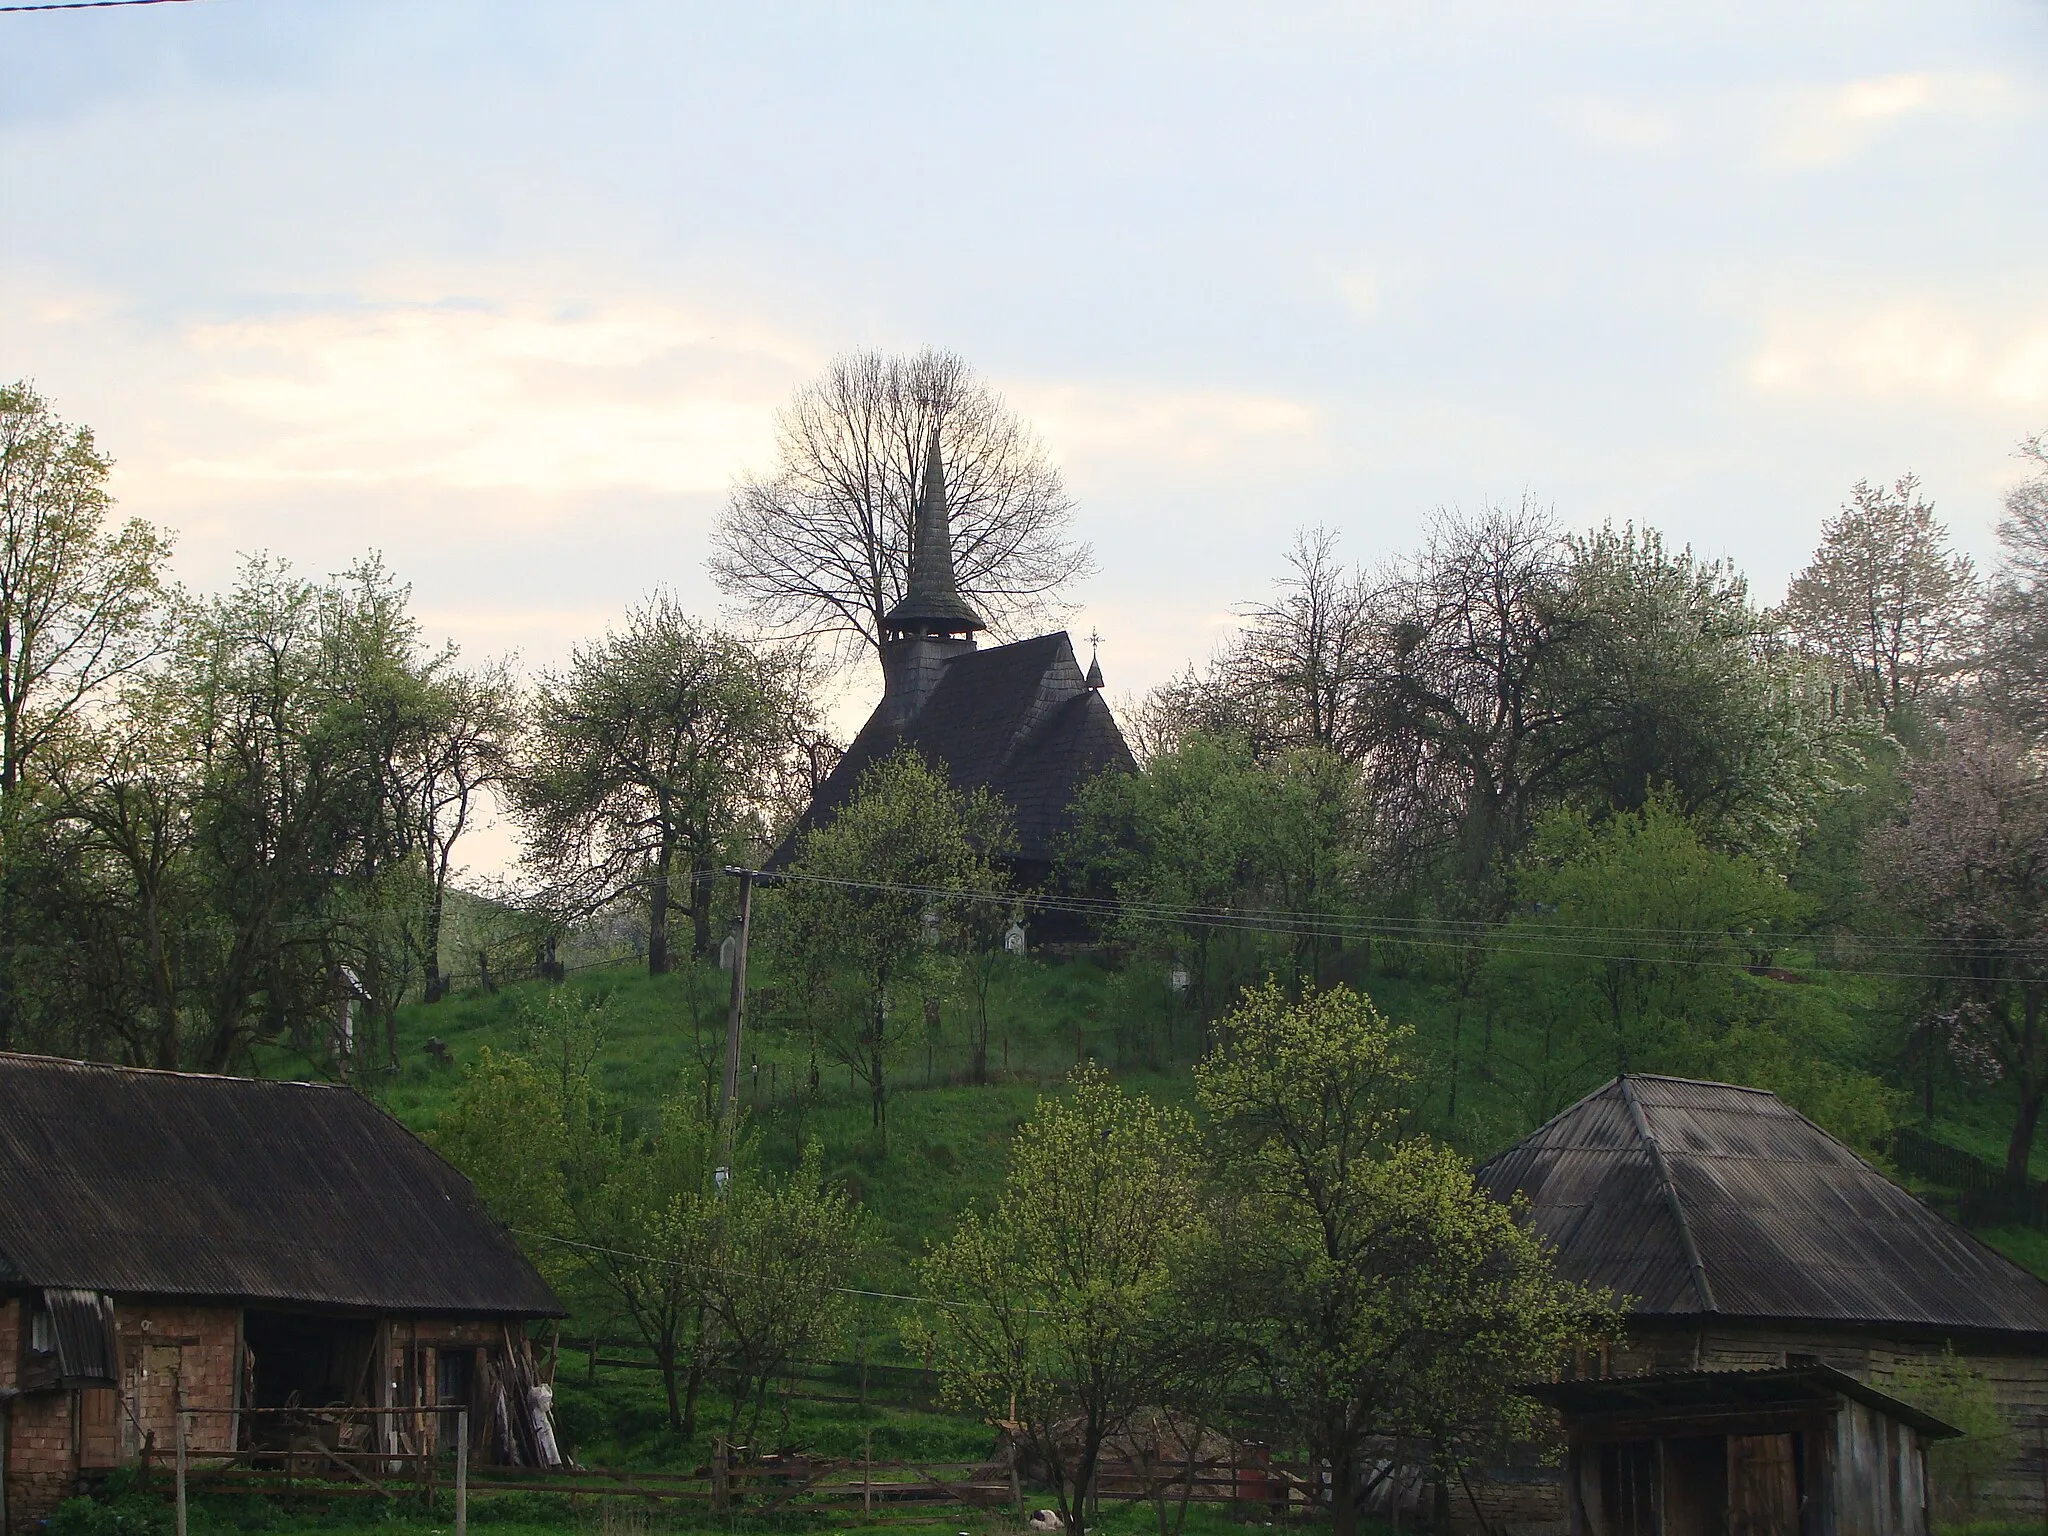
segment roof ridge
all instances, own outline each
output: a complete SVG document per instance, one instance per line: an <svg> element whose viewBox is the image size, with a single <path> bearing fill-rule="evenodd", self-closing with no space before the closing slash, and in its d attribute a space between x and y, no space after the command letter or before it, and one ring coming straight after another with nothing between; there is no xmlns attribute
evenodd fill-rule
<svg viewBox="0 0 2048 1536"><path fill-rule="evenodd" d="M15 1063L54 1067L80 1068L138 1076L146 1075L171 1078L257 1084L278 1087L294 1087L354 1091L349 1084L300 1079L276 1079L221 1072L203 1072L142 1066L28 1052L0 1051L0 1066Z"/></svg>
<svg viewBox="0 0 2048 1536"><path fill-rule="evenodd" d="M1655 1172L1664 1190L1669 1209L1675 1221L1695 1289L1705 1313L1716 1313L1718 1309L1693 1229L1660 1144L1637 1097L1629 1074L1623 1073L1616 1080L1638 1134L1648 1149Z"/></svg>
<svg viewBox="0 0 2048 1536"><path fill-rule="evenodd" d="M1722 1088L1772 1098L1781 1098L1774 1090L1719 1080L1693 1078L1667 1074L1632 1073L1626 1075L1640 1081L1648 1081L1676 1083L1694 1086Z"/></svg>

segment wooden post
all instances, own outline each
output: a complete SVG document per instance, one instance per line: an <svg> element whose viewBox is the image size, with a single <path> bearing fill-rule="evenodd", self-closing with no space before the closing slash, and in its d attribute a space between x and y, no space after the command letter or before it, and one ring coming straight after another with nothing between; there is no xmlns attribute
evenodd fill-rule
<svg viewBox="0 0 2048 1536"><path fill-rule="evenodd" d="M1013 1415L1008 1452L1008 1476L1011 1501L1013 1511L1021 1518L1022 1506L1018 1450L1014 1419Z"/></svg>
<svg viewBox="0 0 2048 1536"><path fill-rule="evenodd" d="M723 1435L714 1437L713 1446L711 1499L714 1512L724 1513L728 1503L728 1447Z"/></svg>
<svg viewBox="0 0 2048 1536"><path fill-rule="evenodd" d="M872 1513L872 1475L871 1430L864 1430L863 1439L863 1505L864 1513Z"/></svg>
<svg viewBox="0 0 2048 1536"><path fill-rule="evenodd" d="M187 1505L187 1442L182 1385L173 1388L175 1467L176 1536L187 1536L188 1528Z"/></svg>
<svg viewBox="0 0 2048 1536"><path fill-rule="evenodd" d="M458 1433L455 1472L455 1536L467 1536L468 1515L467 1506L467 1483L469 1442L469 1412L466 1407L457 1411Z"/></svg>

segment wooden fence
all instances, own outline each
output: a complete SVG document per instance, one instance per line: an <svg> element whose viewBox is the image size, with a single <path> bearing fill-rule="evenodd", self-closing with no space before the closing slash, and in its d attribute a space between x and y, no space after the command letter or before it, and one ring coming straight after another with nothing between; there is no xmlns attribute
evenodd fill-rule
<svg viewBox="0 0 2048 1536"><path fill-rule="evenodd" d="M2031 1183L2019 1191L2007 1184L2003 1167L1938 1140L1917 1129L1902 1126L1893 1133L1893 1156L1900 1170L1957 1191L1957 1216L1970 1225L2021 1225L2048 1232L2048 1183Z"/></svg>
<svg viewBox="0 0 2048 1536"><path fill-rule="evenodd" d="M798 1362L786 1368L777 1380L795 1400L863 1406L880 1405L929 1410L939 1406L935 1374L919 1365L854 1359ZM565 1335L560 1342L563 1352L584 1357L580 1364L564 1359L556 1369L569 1376L581 1373L590 1379L605 1371L657 1372L661 1368L643 1341L621 1337L577 1338Z"/></svg>
<svg viewBox="0 0 2048 1536"><path fill-rule="evenodd" d="M1024 1506L1025 1486L1013 1459L971 1463L797 1456L739 1460L718 1443L709 1465L685 1472L628 1470L572 1465L542 1468L472 1464L468 1452L468 1411L450 1408L241 1410L242 1423L268 1432L248 1436L268 1443L231 1450L188 1450L187 1418L230 1411L185 1409L178 1415L173 1451L144 1450L143 1477L171 1471L181 1536L189 1496L231 1492L323 1501L364 1497L432 1504L451 1498L456 1536L466 1536L470 1498L512 1492L698 1506L716 1513L872 1512L908 1505ZM1325 1494L1315 1469L1236 1451L1204 1460L1106 1458L1097 1469L1097 1499L1225 1504L1272 1518L1315 1513ZM350 1431L385 1418L414 1425L399 1449L364 1447L365 1434ZM417 1422L436 1418L452 1420L447 1450L423 1450Z"/></svg>

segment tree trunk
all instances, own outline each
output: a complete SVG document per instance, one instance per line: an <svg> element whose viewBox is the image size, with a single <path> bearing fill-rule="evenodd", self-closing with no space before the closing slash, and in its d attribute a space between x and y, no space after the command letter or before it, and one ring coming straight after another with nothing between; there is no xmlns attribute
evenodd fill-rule
<svg viewBox="0 0 2048 1536"><path fill-rule="evenodd" d="M670 1429L679 1434L683 1433L682 1405L677 1366L677 1351L672 1337L658 1342L655 1350L663 1381Z"/></svg>
<svg viewBox="0 0 2048 1536"><path fill-rule="evenodd" d="M701 959L712 951L712 910L713 890L711 865L700 859L692 863L693 880L689 906L693 927L693 953Z"/></svg>
<svg viewBox="0 0 2048 1536"><path fill-rule="evenodd" d="M439 966L440 939L445 907L444 889L437 880L427 911L423 936L424 998L430 1004L443 1000L447 987Z"/></svg>
<svg viewBox="0 0 2048 1536"><path fill-rule="evenodd" d="M2023 1196L2027 1190L2033 1141L2044 1098L2044 1086L2033 1066L2038 1059L2037 1042L2039 1037L2042 994L2039 985L2025 986L2022 996L2022 1019L2023 1033L2018 1054L2023 1067L2016 1074L2019 1097L2019 1108L2006 1156L2005 1183L2013 1197Z"/></svg>
<svg viewBox="0 0 2048 1536"><path fill-rule="evenodd" d="M699 1397L705 1373L706 1363L703 1313L699 1307L696 1320L697 1346L693 1349L691 1364L687 1379L683 1414L680 1433L685 1440L692 1439L696 1432Z"/></svg>
<svg viewBox="0 0 2048 1536"><path fill-rule="evenodd" d="M2020 1101L2018 1113L2008 1145L2005 1168L2005 1184L2014 1195L2024 1194L2029 1184L2031 1153L2038 1121L2043 1107L2044 1093L2028 1076L2022 1076L2019 1083Z"/></svg>
<svg viewBox="0 0 2048 1536"><path fill-rule="evenodd" d="M1353 1536L1358 1522L1358 1512L1355 1501L1357 1491L1356 1446L1351 1445L1330 1455L1331 1475L1331 1515L1333 1536Z"/></svg>
<svg viewBox="0 0 2048 1536"><path fill-rule="evenodd" d="M878 1003L873 1021L870 1042L869 1077L871 1090L871 1123L886 1147L886 1095L884 1053L886 1018L883 1010L884 1006Z"/></svg>
<svg viewBox="0 0 2048 1536"><path fill-rule="evenodd" d="M650 976L665 974L669 969L668 946L668 919L671 902L669 877L672 866L672 852L665 840L657 857L649 892L649 930L648 959Z"/></svg>

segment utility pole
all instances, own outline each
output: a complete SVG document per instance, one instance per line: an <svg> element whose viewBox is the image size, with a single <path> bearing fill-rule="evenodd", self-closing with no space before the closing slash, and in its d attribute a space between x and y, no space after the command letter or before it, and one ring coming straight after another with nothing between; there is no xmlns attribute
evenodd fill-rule
<svg viewBox="0 0 2048 1536"><path fill-rule="evenodd" d="M719 1170L720 1187L729 1176L746 993L752 893L756 871L729 865L724 872L740 880L740 920L732 972L731 993L720 1109L722 1166Z"/></svg>

